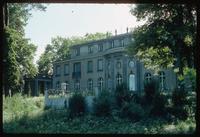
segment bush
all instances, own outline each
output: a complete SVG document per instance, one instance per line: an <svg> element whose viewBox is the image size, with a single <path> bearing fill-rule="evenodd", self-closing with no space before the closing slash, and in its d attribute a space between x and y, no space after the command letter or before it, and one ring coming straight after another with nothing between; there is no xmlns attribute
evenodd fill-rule
<svg viewBox="0 0 200 137"><path fill-rule="evenodd" d="M136 121L140 120L144 117L145 113L143 109L140 104L134 103L136 102L131 101L130 103L126 102L124 102L122 107L121 109L120 116L124 118L126 118L126 117L130 119L131 120Z"/></svg>
<svg viewBox="0 0 200 137"><path fill-rule="evenodd" d="M167 99L165 95L160 92L159 92L155 94L152 104L152 108L150 113L152 114L150 115L159 116L164 116L162 115L166 114L167 109L166 107L167 103Z"/></svg>
<svg viewBox="0 0 200 137"><path fill-rule="evenodd" d="M174 115L178 118L182 119L186 119L188 117L188 113L186 108L187 102L187 91L186 91L183 89L175 89L172 94L172 108L173 106L172 111L173 115Z"/></svg>
<svg viewBox="0 0 200 137"><path fill-rule="evenodd" d="M94 99L93 107L94 109L94 114L97 116L109 116L111 113L111 99L110 101L111 96L109 92L107 91L104 91L100 92L100 93L97 98Z"/></svg>
<svg viewBox="0 0 200 137"><path fill-rule="evenodd" d="M144 84L144 96L147 104L152 103L153 99L155 95L158 90L156 81L155 80L151 80L151 81Z"/></svg>
<svg viewBox="0 0 200 137"><path fill-rule="evenodd" d="M117 106L120 107L121 107L124 102L130 102L132 98L131 99L131 95L127 88L126 84L123 83L123 84L117 86L114 94Z"/></svg>
<svg viewBox="0 0 200 137"><path fill-rule="evenodd" d="M69 114L72 118L74 116L79 116L84 114L86 111L86 105L85 98L79 93L75 93L69 100Z"/></svg>

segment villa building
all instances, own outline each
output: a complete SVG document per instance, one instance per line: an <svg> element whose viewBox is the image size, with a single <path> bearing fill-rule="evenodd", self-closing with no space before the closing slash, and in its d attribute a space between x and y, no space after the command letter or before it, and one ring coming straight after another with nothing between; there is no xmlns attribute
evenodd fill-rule
<svg viewBox="0 0 200 137"><path fill-rule="evenodd" d="M111 91L115 89L117 85L122 83L126 83L129 90L134 91L142 91L144 88L144 80L149 81L152 79L153 75L152 71L145 69L143 63L135 59L128 56L125 49L133 40L132 34L127 32L128 33L108 37L105 39L97 40L89 42L83 44L75 45L70 48L70 58L67 60L56 62L54 62L53 67L53 89L61 89L61 83L66 83L66 89L72 91L82 90L81 91L98 89L99 90L106 89ZM174 89L176 85L176 78L175 74L172 69L166 69L159 72L158 79L160 82L160 88L166 91Z"/></svg>

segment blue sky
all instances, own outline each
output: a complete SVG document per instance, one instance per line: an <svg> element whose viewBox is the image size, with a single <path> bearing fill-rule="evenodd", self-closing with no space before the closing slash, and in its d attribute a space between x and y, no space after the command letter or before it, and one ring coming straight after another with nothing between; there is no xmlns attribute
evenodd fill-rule
<svg viewBox="0 0 200 137"><path fill-rule="evenodd" d="M45 12L39 11L32 11L32 16L29 20L27 25L25 28L25 33L26 37L31 39L31 43L32 43L38 46L34 62L39 59L39 56L43 53L45 48L47 44L51 42L51 38L58 36L66 37L77 36L82 36L88 33L93 33L100 32L104 33L108 31L114 33L116 28L118 34L125 33L127 27L132 28L136 27L136 26L141 24L141 22L136 22L136 18L130 14L130 4L49 4Z"/></svg>

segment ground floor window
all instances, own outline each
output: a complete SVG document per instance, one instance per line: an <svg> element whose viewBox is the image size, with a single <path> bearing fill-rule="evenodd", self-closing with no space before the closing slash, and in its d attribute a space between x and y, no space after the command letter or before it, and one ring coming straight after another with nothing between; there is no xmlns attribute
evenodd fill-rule
<svg viewBox="0 0 200 137"><path fill-rule="evenodd" d="M66 90L69 90L69 85L68 81L65 81L66 85Z"/></svg>
<svg viewBox="0 0 200 137"><path fill-rule="evenodd" d="M74 87L75 91L81 90L80 89L80 80L76 80L74 84Z"/></svg>
<svg viewBox="0 0 200 137"><path fill-rule="evenodd" d="M130 74L129 77L129 90L134 91L136 90L135 79L135 74Z"/></svg>
<svg viewBox="0 0 200 137"><path fill-rule="evenodd" d="M60 87L60 81L57 81L56 84L56 89L59 89Z"/></svg>
<svg viewBox="0 0 200 137"><path fill-rule="evenodd" d="M88 90L93 90L93 80L92 79L88 79Z"/></svg>
<svg viewBox="0 0 200 137"><path fill-rule="evenodd" d="M145 73L145 82L148 83L151 81L151 73Z"/></svg>
<svg viewBox="0 0 200 137"><path fill-rule="evenodd" d="M117 85L118 85L122 84L122 75L121 74L117 74L116 78L117 80Z"/></svg>
<svg viewBox="0 0 200 137"><path fill-rule="evenodd" d="M162 70L161 72L159 72L160 85L160 89L163 90L165 89L165 74Z"/></svg>
<svg viewBox="0 0 200 137"><path fill-rule="evenodd" d="M103 78L101 76L98 80L98 88L101 92L103 88Z"/></svg>

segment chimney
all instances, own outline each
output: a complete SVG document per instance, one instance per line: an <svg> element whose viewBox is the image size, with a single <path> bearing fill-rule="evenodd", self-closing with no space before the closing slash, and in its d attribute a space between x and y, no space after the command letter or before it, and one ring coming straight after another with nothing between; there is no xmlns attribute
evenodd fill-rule
<svg viewBox="0 0 200 137"><path fill-rule="evenodd" d="M128 26L126 29L126 30L128 34L128 29L129 31Z"/></svg>
<svg viewBox="0 0 200 137"><path fill-rule="evenodd" d="M115 35L117 35L117 30L115 28Z"/></svg>

